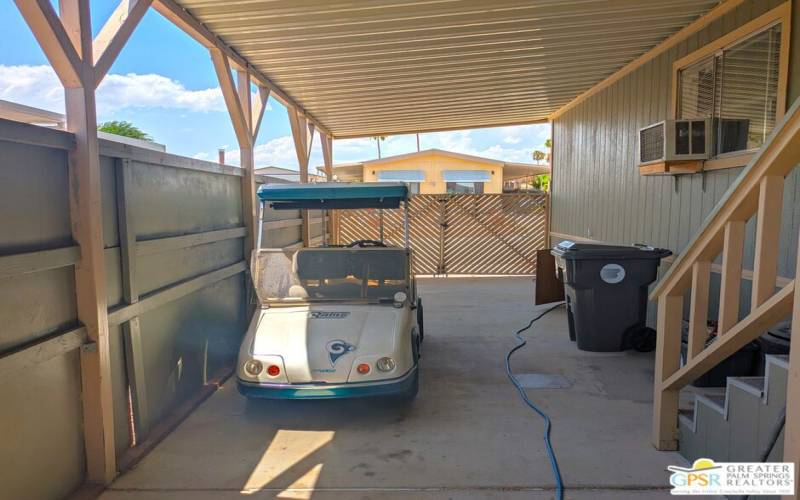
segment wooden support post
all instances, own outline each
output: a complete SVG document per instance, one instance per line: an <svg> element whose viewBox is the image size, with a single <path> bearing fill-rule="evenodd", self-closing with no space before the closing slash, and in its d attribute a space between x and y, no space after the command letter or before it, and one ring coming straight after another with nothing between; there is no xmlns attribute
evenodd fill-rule
<svg viewBox="0 0 800 500"><path fill-rule="evenodd" d="M741 287L742 265L745 234L745 221L730 221L725 224L720 289L720 295L718 321L718 335L723 335L735 325L738 321Z"/></svg>
<svg viewBox="0 0 800 500"><path fill-rule="evenodd" d="M783 462L795 463L795 487L800 489L800 440L800 349L796 345L790 352L787 386L786 418L785 422ZM792 337L800 340L800 293L795 286L793 301L792 324ZM798 254L796 269L800 269L800 254ZM793 496L783 496L785 500L797 497Z"/></svg>
<svg viewBox="0 0 800 500"><path fill-rule="evenodd" d="M300 178L300 183L308 183L309 179L308 172L308 167L311 144L313 140L314 127L308 123L307 119L295 109L287 107L288 116L299 166ZM301 234L303 246L308 247L311 241L309 218L308 210L301 210L302 225Z"/></svg>
<svg viewBox="0 0 800 500"><path fill-rule="evenodd" d="M92 41L91 18L89 0L59 0L59 15L54 10L49 0L16 0L16 4L65 88L66 128L75 136L75 148L69 154L70 218L73 238L80 247L80 260L75 266L75 281L78 319L86 328L88 343L81 347L82 398L87 481L108 485L116 474L113 406L109 349L108 322L101 201L100 166L94 91L151 2L126 2L116 12L126 12L124 16L111 19L101 31L96 41ZM99 54L100 64L95 65L95 54Z"/></svg>
<svg viewBox="0 0 800 500"><path fill-rule="evenodd" d="M65 102L67 130L75 135L76 148L68 154L70 177L70 214L73 237L81 249L81 259L75 268L75 277L78 319L86 326L89 343L81 348L82 397L88 482L109 484L116 474L113 406L108 329L106 284L103 241L99 149L94 91L96 84L94 77L89 0L60 0L60 15L64 28L81 59L80 71L81 86L65 87Z"/></svg>
<svg viewBox="0 0 800 500"><path fill-rule="evenodd" d="M244 257L246 262L251 262L251 253L255 247L257 222L257 209L255 176L254 172L255 166L254 150L255 140L253 133L253 110L251 96L251 81L249 72L239 69L236 73L237 77L236 88L238 98L242 112L242 118L247 131L246 142L239 141L240 157L240 166L243 171L241 197L243 220L244 225L247 229L247 234L244 240Z"/></svg>
<svg viewBox="0 0 800 500"><path fill-rule="evenodd" d="M323 157L326 179L329 183L333 181L333 141L331 135L321 134L321 146ZM334 211L328 211L327 215L328 219L325 226L329 236L329 241L334 244L338 244L337 237L336 238L334 218L335 218Z"/></svg>
<svg viewBox="0 0 800 500"><path fill-rule="evenodd" d="M779 246L784 178L780 176L765 176L760 180L755 249L751 304L751 309L754 309L762 304L775 293L777 274L777 265Z"/></svg>
<svg viewBox="0 0 800 500"><path fill-rule="evenodd" d="M121 159L116 162L115 169L118 228L120 241L122 288L123 299L129 305L138 302L139 296L136 284L136 240L135 227L131 210L131 195L132 173L129 159ZM128 381L131 389L132 411L134 423L131 445L140 442L147 435L150 425L142 342L140 325L138 316L121 325L123 337L125 358Z"/></svg>
<svg viewBox="0 0 800 500"><path fill-rule="evenodd" d="M656 358L654 384L653 445L660 450L677 450L678 390L663 390L663 382L680 368L680 355L681 333L683 314L683 297L679 295L664 295L659 298L657 317L657 335Z"/></svg>
<svg viewBox="0 0 800 500"><path fill-rule="evenodd" d="M693 264L690 310L690 319L688 336L687 357L689 360L695 357L704 348L708 335L707 329L709 297L711 261L698 261Z"/></svg>
<svg viewBox="0 0 800 500"><path fill-rule="evenodd" d="M266 89L259 86L254 105L251 93L252 75L248 68L237 69L235 83L232 76L229 56L219 47L211 47L209 51L237 139L240 153L240 166L243 171L241 192L243 221L247 231L244 246L244 260L249 263L256 240L258 205L256 194L254 148L270 92Z"/></svg>

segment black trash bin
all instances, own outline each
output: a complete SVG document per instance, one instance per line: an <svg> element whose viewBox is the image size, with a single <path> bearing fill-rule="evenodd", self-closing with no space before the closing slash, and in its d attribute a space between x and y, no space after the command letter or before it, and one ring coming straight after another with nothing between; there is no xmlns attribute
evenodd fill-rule
<svg viewBox="0 0 800 500"><path fill-rule="evenodd" d="M564 280L570 336L580 350L599 352L615 352L635 347L647 350L645 346L637 345L646 335L646 317L648 285L656 280L658 267L661 259L672 254L669 250L639 245L633 246L618 246L578 243L565 240L551 250L556 259L557 273ZM649 337L653 340L651 331Z"/></svg>

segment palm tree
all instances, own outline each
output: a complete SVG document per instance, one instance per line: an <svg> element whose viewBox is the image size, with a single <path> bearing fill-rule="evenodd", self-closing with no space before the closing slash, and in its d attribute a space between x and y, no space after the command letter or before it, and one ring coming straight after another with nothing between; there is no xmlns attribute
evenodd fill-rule
<svg viewBox="0 0 800 500"><path fill-rule="evenodd" d="M546 154L543 152L538 150L534 150L532 154L533 160L537 163L539 163L546 158Z"/></svg>
<svg viewBox="0 0 800 500"><path fill-rule="evenodd" d="M386 140L386 136L374 136L373 139L375 139L377 144L378 157L380 160L381 156L381 149L380 145L382 141Z"/></svg>

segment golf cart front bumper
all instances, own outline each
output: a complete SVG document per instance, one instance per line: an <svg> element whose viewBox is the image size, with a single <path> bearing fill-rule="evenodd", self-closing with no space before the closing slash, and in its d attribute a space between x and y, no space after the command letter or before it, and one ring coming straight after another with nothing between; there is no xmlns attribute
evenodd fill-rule
<svg viewBox="0 0 800 500"><path fill-rule="evenodd" d="M332 399L398 395L410 391L418 375L418 367L415 365L405 374L397 378L367 382L335 384L316 383L300 384L260 384L237 379L237 386L240 393L244 396L253 398L274 399Z"/></svg>

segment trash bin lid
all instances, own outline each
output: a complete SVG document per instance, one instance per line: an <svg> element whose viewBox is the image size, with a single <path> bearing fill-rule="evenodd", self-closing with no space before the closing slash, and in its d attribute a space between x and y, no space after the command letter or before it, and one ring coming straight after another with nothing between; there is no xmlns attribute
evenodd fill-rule
<svg viewBox="0 0 800 500"><path fill-rule="evenodd" d="M668 256L673 253L669 250L643 245L635 245L631 246L619 245L608 245L588 243L581 243L565 240L560 243L553 248L552 253L569 260L596 259L600 259L604 260L609 259L617 260L636 259L660 259Z"/></svg>

